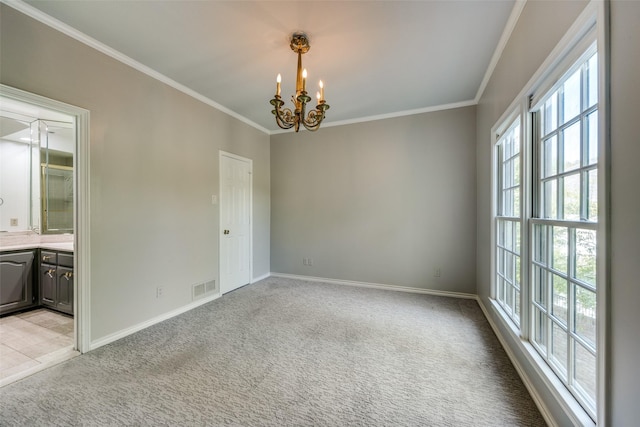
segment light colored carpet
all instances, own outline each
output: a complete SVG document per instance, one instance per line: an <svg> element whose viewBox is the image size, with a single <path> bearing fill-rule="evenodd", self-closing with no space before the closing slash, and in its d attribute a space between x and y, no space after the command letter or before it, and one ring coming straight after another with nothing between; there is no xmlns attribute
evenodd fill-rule
<svg viewBox="0 0 640 427"><path fill-rule="evenodd" d="M274 278L270 278L228 294L213 302L13 384L0 389L0 424L4 426L46 425L73 426L132 425L141 426L243 425L248 426L535 426L546 425L475 301Z"/></svg>

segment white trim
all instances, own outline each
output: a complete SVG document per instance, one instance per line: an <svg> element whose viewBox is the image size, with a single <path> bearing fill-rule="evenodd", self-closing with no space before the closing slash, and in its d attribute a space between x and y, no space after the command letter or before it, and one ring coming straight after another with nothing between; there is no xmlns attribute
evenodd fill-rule
<svg viewBox="0 0 640 427"><path fill-rule="evenodd" d="M371 116L330 122L323 122L321 127L324 128L356 124L367 122L387 119L421 114L440 111L477 105L477 102L473 100L468 100L459 102L421 108ZM280 130L270 131L270 135L286 133L290 131L286 130Z"/></svg>
<svg viewBox="0 0 640 427"><path fill-rule="evenodd" d="M73 116L77 132L74 159L74 166L76 170L75 185L74 251L75 259L76 292L74 294L74 305L75 309L74 326L76 335L75 340L75 348L83 353L89 350L91 327L91 309L90 232L90 162L89 123L90 114L88 110L8 86L0 84L0 94L4 97L31 104Z"/></svg>
<svg viewBox="0 0 640 427"><path fill-rule="evenodd" d="M336 279L288 274L272 272L270 276L307 281L327 283L347 286L362 287L411 293L424 294L439 296L468 299L477 299L477 295L465 293L428 289L402 286L385 284Z"/></svg>
<svg viewBox="0 0 640 427"><path fill-rule="evenodd" d="M484 315L506 353L531 396L533 400L547 424L552 427L558 426L558 424L547 407L540 395L523 368L518 359L513 352L495 323L489 314L480 297L478 297L477 301ZM515 327L508 322L504 324L510 328L516 337L518 332ZM501 309L498 305L495 309Z"/></svg>
<svg viewBox="0 0 640 427"><path fill-rule="evenodd" d="M536 372L538 376L544 383L549 393L562 409L564 413L576 427L595 427L596 425L592 419L555 375L536 351L533 346L517 335L517 331L499 315L495 316L513 333L513 338L518 348ZM558 422L553 417L542 399L540 391L536 389L520 362L507 342L504 336L489 313L481 298L478 298L478 303L493 330L517 371L543 416L546 422L552 426L559 426ZM501 308L491 300L493 310L497 313Z"/></svg>
<svg viewBox="0 0 640 427"><path fill-rule="evenodd" d="M494 129L501 123L523 102L522 98L527 98L538 88L541 83L556 66L561 62L563 57L574 48L582 36L586 34L593 24L593 16L597 12L595 3L600 3L602 0L591 0L580 15L540 66L505 110L501 116L494 124ZM588 28L583 27L588 26Z"/></svg>
<svg viewBox="0 0 640 427"><path fill-rule="evenodd" d="M162 314L158 316L140 323L105 336L95 341L91 342L90 350L94 350L105 345L109 344L147 328L172 318L196 308L200 306L218 299L221 295L219 292L212 295L198 300L179 308Z"/></svg>
<svg viewBox="0 0 640 427"><path fill-rule="evenodd" d="M482 96L490 79L492 76L504 50L510 38L525 5L527 0L517 0L514 4L510 15L488 66L483 79L479 87L473 103L477 104Z"/></svg>
<svg viewBox="0 0 640 427"><path fill-rule="evenodd" d="M214 108L266 134L270 134L269 130L243 116L236 112L185 86L149 67L106 45L68 25L56 19L34 7L20 0L0 0L0 1L34 19L84 44L165 84Z"/></svg>
<svg viewBox="0 0 640 427"><path fill-rule="evenodd" d="M271 272L270 272L263 275L256 277L253 278L251 282L251 284L258 282L265 279L269 278L272 274Z"/></svg>

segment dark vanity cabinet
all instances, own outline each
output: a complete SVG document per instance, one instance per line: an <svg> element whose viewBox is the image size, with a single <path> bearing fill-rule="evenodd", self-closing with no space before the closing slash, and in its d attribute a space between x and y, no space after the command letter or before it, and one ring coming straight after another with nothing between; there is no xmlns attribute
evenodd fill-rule
<svg viewBox="0 0 640 427"><path fill-rule="evenodd" d="M74 258L73 253L58 251L41 250L40 255L40 304L68 314L73 314L74 284L74 275L73 270Z"/></svg>
<svg viewBox="0 0 640 427"><path fill-rule="evenodd" d="M36 304L37 298L33 291L34 289L33 283L34 258L35 250L24 250L26 251L6 252L0 253L0 315L27 308Z"/></svg>

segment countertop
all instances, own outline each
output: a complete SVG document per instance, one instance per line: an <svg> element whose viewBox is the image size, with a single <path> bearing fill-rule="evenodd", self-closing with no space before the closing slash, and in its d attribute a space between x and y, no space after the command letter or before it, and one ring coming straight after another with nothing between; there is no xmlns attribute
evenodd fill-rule
<svg viewBox="0 0 640 427"><path fill-rule="evenodd" d="M45 242L32 242L30 243L26 243L10 245L4 245L0 246L0 252L20 250L27 249L37 249L37 248L53 250L65 251L74 252L74 242L53 242L49 243Z"/></svg>

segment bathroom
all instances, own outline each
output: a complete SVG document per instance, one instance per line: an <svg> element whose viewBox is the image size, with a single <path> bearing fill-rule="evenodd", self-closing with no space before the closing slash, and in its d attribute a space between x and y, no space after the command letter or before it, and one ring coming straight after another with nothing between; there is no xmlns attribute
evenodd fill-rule
<svg viewBox="0 0 640 427"><path fill-rule="evenodd" d="M76 355L76 290L74 260L74 232L76 199L74 166L76 141L75 117L2 95L0 99L0 374L0 387Z"/></svg>

